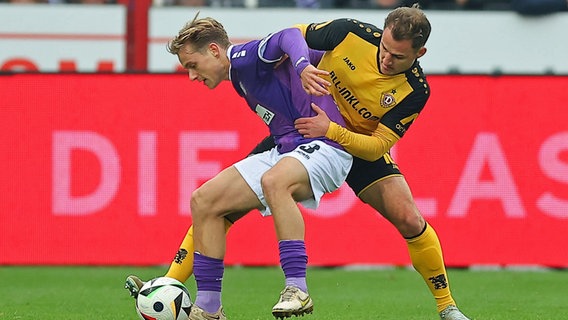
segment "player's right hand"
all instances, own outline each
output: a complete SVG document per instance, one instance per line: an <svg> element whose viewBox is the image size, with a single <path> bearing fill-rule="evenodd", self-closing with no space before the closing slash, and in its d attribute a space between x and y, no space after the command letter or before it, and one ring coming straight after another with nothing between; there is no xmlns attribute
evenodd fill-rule
<svg viewBox="0 0 568 320"><path fill-rule="evenodd" d="M296 119L294 123L295 127L301 135L306 138L316 138L325 136L329 128L331 121L325 112L318 106L312 102L311 105L313 110L315 111L316 115L312 117L305 117Z"/></svg>

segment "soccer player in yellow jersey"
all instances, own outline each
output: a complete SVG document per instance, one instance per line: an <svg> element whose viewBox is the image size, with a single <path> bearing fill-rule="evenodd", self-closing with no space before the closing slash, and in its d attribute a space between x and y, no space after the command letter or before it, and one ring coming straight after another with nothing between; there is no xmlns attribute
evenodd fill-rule
<svg viewBox="0 0 568 320"><path fill-rule="evenodd" d="M417 59L426 53L425 45L431 30L430 23L420 8L416 5L410 8L397 8L386 17L383 31L372 25L352 19L340 19L318 24L299 25L310 48L326 51L315 71L302 73L301 78L307 92L317 95L330 93L334 98L347 124L345 129L330 121L322 110L313 106L319 116L295 120L296 128L306 137L324 136L340 143L349 152L355 156L353 165L346 181L360 199L374 208L396 227L401 235L405 238L414 268L421 274L436 301L440 319L468 319L457 307L451 294L440 243L435 231L423 218L414 201L408 184L388 152L398 140L402 138L424 107L429 97L430 89Z"/></svg>
<svg viewBox="0 0 568 320"><path fill-rule="evenodd" d="M316 95L332 94L347 124L345 128L331 121L317 105L313 106L318 116L296 120L296 129L306 137L326 137L338 142L354 156L352 168L346 180L357 196L376 210L395 226L406 241L413 267L420 273L436 301L437 309L441 319L469 320L457 307L452 297L440 243L435 231L423 218L414 201L408 184L388 152L395 143L403 137L424 107L429 97L430 89L417 59L426 53L425 45L431 30L430 23L417 4L410 8L402 7L391 11L385 20L383 31L374 25L351 19L339 19L317 24L299 25L309 48L326 51L316 68L300 74L306 92ZM192 273L193 263L191 255L193 251L192 227L190 228L166 276L185 282ZM127 287L134 295L142 284L138 278L129 276L126 283ZM262 151L273 146L272 139L265 139L252 153ZM230 226L242 216L227 216L226 229Z"/></svg>

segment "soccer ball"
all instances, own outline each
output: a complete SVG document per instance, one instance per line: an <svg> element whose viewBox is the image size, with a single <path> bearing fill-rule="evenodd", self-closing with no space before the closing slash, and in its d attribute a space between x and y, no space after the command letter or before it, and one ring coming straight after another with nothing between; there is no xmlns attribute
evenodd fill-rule
<svg viewBox="0 0 568 320"><path fill-rule="evenodd" d="M159 277L148 281L144 285L140 290L136 302L136 309L137 313L142 320L184 320L188 319L192 304L189 292L185 286L180 282L172 278L166 277Z"/></svg>

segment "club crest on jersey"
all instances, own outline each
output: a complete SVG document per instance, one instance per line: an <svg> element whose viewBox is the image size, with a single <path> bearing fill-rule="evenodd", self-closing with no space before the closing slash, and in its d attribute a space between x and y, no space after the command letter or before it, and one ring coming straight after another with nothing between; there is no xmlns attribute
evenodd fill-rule
<svg viewBox="0 0 568 320"><path fill-rule="evenodd" d="M396 101L394 97L394 95L389 92L383 92L381 95L380 103L383 108L389 108L394 106L395 104L396 106Z"/></svg>

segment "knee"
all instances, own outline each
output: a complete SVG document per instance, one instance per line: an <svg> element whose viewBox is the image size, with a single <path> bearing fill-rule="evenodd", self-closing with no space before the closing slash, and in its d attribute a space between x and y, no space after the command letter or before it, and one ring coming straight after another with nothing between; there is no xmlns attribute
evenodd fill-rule
<svg viewBox="0 0 568 320"><path fill-rule="evenodd" d="M274 195L279 194L283 191L283 187L280 182L278 175L273 173L269 169L261 178L261 187L265 198L267 202L270 202Z"/></svg>
<svg viewBox="0 0 568 320"><path fill-rule="evenodd" d="M190 207L193 223L198 222L203 220L206 216L207 209L212 207L210 200L207 195L201 188L198 188L192 192L190 203Z"/></svg>
<svg viewBox="0 0 568 320"><path fill-rule="evenodd" d="M421 233L424 228L426 222L418 210L410 208L406 208L404 209L395 210L398 212L389 212L383 215L395 226L402 236L406 238L410 238L415 236Z"/></svg>
<svg viewBox="0 0 568 320"><path fill-rule="evenodd" d="M424 219L418 210L409 210L403 210L400 214L396 215L398 217L392 221L395 226L404 238L409 238L414 237L420 234L424 228L425 224L425 220Z"/></svg>

